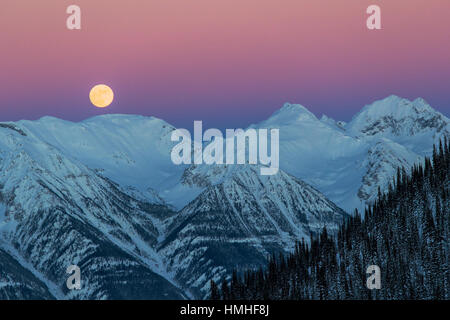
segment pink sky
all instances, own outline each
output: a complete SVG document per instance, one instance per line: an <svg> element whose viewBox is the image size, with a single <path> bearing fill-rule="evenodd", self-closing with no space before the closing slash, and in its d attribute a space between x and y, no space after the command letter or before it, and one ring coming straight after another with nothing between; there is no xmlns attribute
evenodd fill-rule
<svg viewBox="0 0 450 320"><path fill-rule="evenodd" d="M1 62L0 79L0 120L34 119L48 114L71 120L77 120L105 112L155 115L175 124L191 123L197 119L209 121L211 125L243 125L263 119L287 101L301 103L318 115L325 113L335 118L347 120L365 104L393 93L410 98L422 96L436 108L448 115L450 108L450 0L307 0L146 0L57 0L2 0L0 7ZM98 110L92 107L88 100L89 88L98 83L106 83L114 89L117 98L110 108ZM382 10L382 31L368 31L365 25L365 10L371 4L379 4ZM82 8L82 31L70 31L65 28L66 6L76 4Z"/></svg>

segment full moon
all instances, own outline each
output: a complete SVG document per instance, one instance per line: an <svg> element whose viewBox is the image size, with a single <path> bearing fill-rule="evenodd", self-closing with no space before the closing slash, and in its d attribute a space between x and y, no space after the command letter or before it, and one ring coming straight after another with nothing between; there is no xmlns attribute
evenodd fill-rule
<svg viewBox="0 0 450 320"><path fill-rule="evenodd" d="M112 102L114 98L114 94L112 89L108 86L103 84L99 84L99 85L94 86L91 90L89 95L91 103L95 106L100 108L104 108L110 105Z"/></svg>

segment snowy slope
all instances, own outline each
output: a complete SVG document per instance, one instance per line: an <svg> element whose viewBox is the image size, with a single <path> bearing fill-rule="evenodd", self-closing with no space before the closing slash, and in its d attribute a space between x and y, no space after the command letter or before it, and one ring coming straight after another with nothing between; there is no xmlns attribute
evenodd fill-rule
<svg viewBox="0 0 450 320"><path fill-rule="evenodd" d="M345 127L349 135L368 140L383 137L403 145L410 150L421 155L431 154L433 144L437 142L439 138L445 135L450 136L450 122L448 118L436 111L423 99L419 98L412 101L392 95L382 100L373 103L364 107Z"/></svg>
<svg viewBox="0 0 450 320"><path fill-rule="evenodd" d="M170 158L172 126L157 118L128 115L104 115L76 123L48 117L35 121L0 123L0 250L8 264L0 262L0 268L8 280L0 283L0 295L14 296L15 283L22 281L24 292L16 292L16 297L65 298L183 298L191 292L195 297L203 297L210 278L220 279L236 266L255 267L263 264L269 252L289 250L296 240L310 235L324 226L333 230L346 214L339 207L351 212L356 208L361 209L376 196L378 187L385 191L399 166L408 168L430 152L434 142L444 135L449 136L449 119L434 110L422 98L412 101L393 96L364 107L348 124L325 117L318 119L302 105L286 104L265 121L249 127L254 128L276 128L280 130L280 172L273 176L261 176L255 166L174 166ZM75 294L65 290L65 269L70 264L81 264L87 287Z"/></svg>
<svg viewBox="0 0 450 320"><path fill-rule="evenodd" d="M44 280L49 288L54 287L69 298L97 299L102 298L183 298L183 293L171 283L159 256L154 249L165 233L163 221L175 213L165 207L140 201L131 197L110 181L100 176L80 163L67 158L54 147L37 139L23 130L11 125L0 127L0 200L3 209L0 218L0 247L11 253L18 262L37 277ZM84 285L80 291L68 292L65 286L67 277L66 268L72 264L78 264L82 269ZM115 274L121 274L121 279L114 279Z"/></svg>
<svg viewBox="0 0 450 320"><path fill-rule="evenodd" d="M254 128L280 128L280 165L283 170L313 185L337 204L351 213L357 206L361 210L376 188L386 186L388 176L395 173L397 166L409 167L422 156L430 154L432 145L443 135L450 135L449 119L437 112L422 99L411 101L395 96L391 96L366 106L347 124L324 116L319 120L303 106L287 103L267 120L249 127ZM174 143L170 141L170 135L174 127L158 118L127 115L103 115L77 123L46 117L36 121L21 121L16 124L35 137L55 147L68 158L74 159L93 169L117 183L135 197L155 203L166 203L180 209L201 193L207 185L185 183L189 167L172 165L170 152ZM382 147L390 152L376 152L379 158L374 160L372 149ZM367 184L369 177L378 184L369 188ZM207 166L205 170L210 170L213 176L215 167ZM379 172L373 169L374 163L378 164Z"/></svg>
<svg viewBox="0 0 450 320"><path fill-rule="evenodd" d="M265 177L259 176L259 168L240 166L224 167L192 166L184 169L179 185L183 188L202 193L178 214L163 205L149 203L146 195L141 191L127 186L123 187L102 175L107 171L98 171L99 162L94 170L86 166L92 156L69 152L69 146L57 143L60 137L40 133L30 121L24 124L0 124L0 201L3 209L0 218L0 246L12 254L13 258L50 289L54 297L91 299L110 298L181 298L187 295L178 289L178 282L187 291L203 297L208 274L202 273L189 263L173 264L176 254L169 250L156 250L161 247L170 248L178 252L190 252L192 243L175 230L189 217L208 209L221 212L216 219L202 221L203 215L198 215L198 223L214 229L222 227L217 222L226 216L236 223L246 221L241 227L233 223L237 233L230 238L223 237L223 248L234 245L236 238L249 239L257 243L257 265L264 263L268 252L288 250L302 237L306 238L324 226L334 230L342 220L345 213L317 191L300 181L281 172L277 176ZM66 267L74 263L81 266L84 284L81 291L69 292L65 289ZM40 119L47 124L46 128L64 131L64 122L53 118ZM222 196L222 203L211 199L221 189L228 190ZM227 259L228 266L239 263L239 259L230 254ZM221 261L214 261L216 268L226 268ZM194 282L186 280L196 274L200 277ZM209 185L201 185L197 181L209 179ZM252 226L253 232L238 234ZM79 147L87 148L86 144L70 143ZM217 243L211 241L209 250L213 250ZM66 138L74 135L67 129ZM247 250L255 250L252 244ZM199 253L197 247L192 254ZM175 233L177 238L172 242Z"/></svg>
<svg viewBox="0 0 450 320"><path fill-rule="evenodd" d="M286 104L267 120L251 127L260 128L280 128L280 167L288 173L300 178L314 186L341 207L350 212L356 207L361 207L362 203L356 195L358 191L360 182L367 169L363 167L363 160L367 153L369 146L362 140L350 136L341 130L336 129L318 119L302 105Z"/></svg>
<svg viewBox="0 0 450 320"><path fill-rule="evenodd" d="M39 299L55 299L49 291L45 284L43 283L31 272L18 263L14 258L5 251L0 248L0 300L7 300L30 299L34 300Z"/></svg>
<svg viewBox="0 0 450 320"><path fill-rule="evenodd" d="M336 129L340 131L345 131L346 122L342 121L337 121L325 115L322 115L322 117L320 119L321 122L329 126L334 129Z"/></svg>
<svg viewBox="0 0 450 320"><path fill-rule="evenodd" d="M349 212L353 212L354 208L363 209L366 202L374 198L379 185L383 190L392 179L398 167L409 168L422 157L431 153L433 144L444 135L450 136L450 120L433 109L422 99L411 101L393 96L364 107L347 125L324 116L320 121L303 106L287 103L267 120L252 126L256 128L280 128L280 167L285 171L309 183L325 194L330 199Z"/></svg>
<svg viewBox="0 0 450 320"><path fill-rule="evenodd" d="M55 147L68 158L77 160L86 166L107 177L135 195L142 197L151 202L161 203L158 193L177 184L184 169L183 166L174 166L170 158L170 152L174 143L170 141L171 132L174 128L162 120L152 117L147 117L132 115L102 115L77 123L66 121L51 117L45 117L35 121L21 121L17 123L28 135Z"/></svg>
<svg viewBox="0 0 450 320"><path fill-rule="evenodd" d="M184 208L171 224L171 232L159 251L166 257L169 268L175 272L177 281L181 282L198 296L203 296L208 293L209 279L221 280L235 268L257 267L265 262L268 255L274 252L285 252L293 249L295 242L303 238L308 242L311 235L315 234L324 227L333 232L342 221L347 214L335 205L319 192L301 181L281 171L272 176L260 176L258 166L233 166L223 167L222 178L217 173L216 184L211 185L194 200ZM209 181L211 177L204 177L203 167L196 167L190 175L196 181Z"/></svg>

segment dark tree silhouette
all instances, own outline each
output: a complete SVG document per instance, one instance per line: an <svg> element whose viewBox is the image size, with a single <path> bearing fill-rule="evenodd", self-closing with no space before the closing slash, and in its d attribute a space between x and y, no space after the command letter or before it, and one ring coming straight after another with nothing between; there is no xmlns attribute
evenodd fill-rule
<svg viewBox="0 0 450 320"><path fill-rule="evenodd" d="M212 280L211 297L217 299L294 299L450 299L449 245L450 209L449 187L450 183L450 142L446 139L434 147L432 158L426 158L423 165L415 165L408 175L405 168L399 168L387 192L383 193L379 189L377 200L365 209L363 217L356 211L354 215L344 222L336 234L330 235L325 228L318 237L310 239L308 243L303 239L297 244L294 252L286 256L271 256L265 269L233 272L230 287L225 280L220 291ZM368 265L378 265L381 270L381 290L370 290L366 287L367 271Z"/></svg>

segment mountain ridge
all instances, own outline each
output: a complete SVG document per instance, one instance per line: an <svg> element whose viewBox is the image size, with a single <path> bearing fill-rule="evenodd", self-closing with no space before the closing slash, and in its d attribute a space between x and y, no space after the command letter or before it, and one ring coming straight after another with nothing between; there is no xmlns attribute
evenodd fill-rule
<svg viewBox="0 0 450 320"><path fill-rule="evenodd" d="M0 243L0 248L13 248L16 256L24 261L51 283L55 283L67 297L84 299L145 297L170 298L205 297L209 279L219 280L228 277L233 266L256 267L264 262L269 253L289 250L299 238L308 238L326 224L330 230L336 229L348 213L355 208L362 209L376 197L378 187L385 191L399 167L410 167L430 153L432 144L443 136L448 136L449 120L419 98L414 101L389 96L386 111L400 103L411 112L373 114L367 107L345 125L328 118L317 118L303 106L287 103L268 119L249 128L279 127L280 131L280 172L274 176L266 177L258 175L257 166L232 165L228 166L189 165L175 166L170 159L170 151L174 143L169 139L174 126L158 118L132 115L102 115L76 123L46 116L38 120L0 123ZM64 289L66 263L79 263L86 267L86 282L92 288L73 293ZM54 298L40 277L26 277L29 288L36 288L44 298ZM125 275L125 283L120 283L107 271L105 266ZM154 292L151 283L163 287L163 293ZM143 289L140 296L130 289L130 285ZM11 295L10 285L2 292L0 282L0 294ZM14 270L9 273L10 280L17 276ZM17 271L27 264L14 264ZM132 272L141 275L142 279L133 278ZM108 284L117 282L119 290Z"/></svg>

